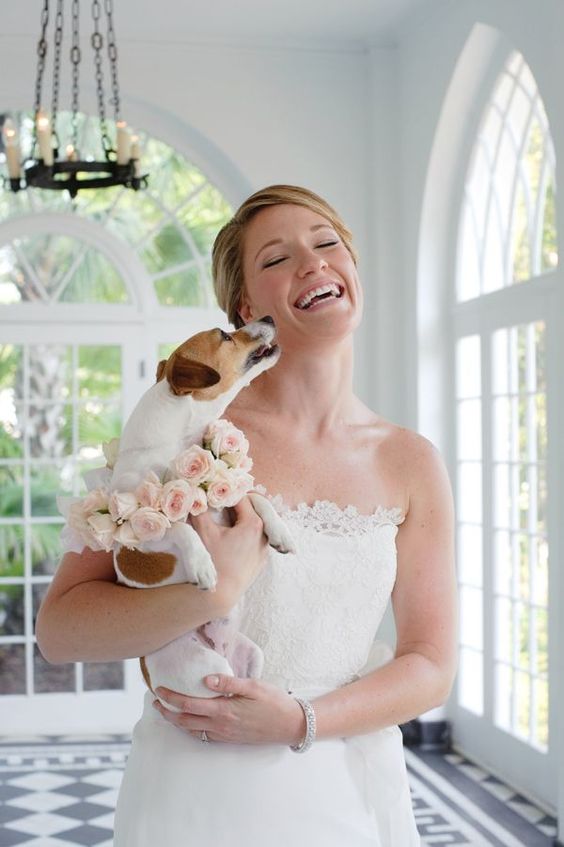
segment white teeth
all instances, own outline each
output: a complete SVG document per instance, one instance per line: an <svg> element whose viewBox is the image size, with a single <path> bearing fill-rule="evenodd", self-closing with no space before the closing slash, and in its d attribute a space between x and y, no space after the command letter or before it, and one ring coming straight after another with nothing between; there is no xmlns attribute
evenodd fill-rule
<svg viewBox="0 0 564 847"><path fill-rule="evenodd" d="M310 291L302 298L296 304L299 309L303 309L307 307L315 297L331 292L335 297L339 297L340 293L339 287L336 284L332 283L330 284L326 284L320 287Z"/></svg>

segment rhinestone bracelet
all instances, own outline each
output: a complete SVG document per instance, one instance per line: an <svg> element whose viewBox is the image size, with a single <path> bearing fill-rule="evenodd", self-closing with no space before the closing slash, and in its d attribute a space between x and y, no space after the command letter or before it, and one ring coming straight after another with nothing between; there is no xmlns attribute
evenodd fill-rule
<svg viewBox="0 0 564 847"><path fill-rule="evenodd" d="M316 719L314 710L312 704L308 701L297 697L293 698L299 703L304 713L306 720L306 731L305 736L301 742L296 745L290 745L291 750L298 753L303 753L310 749L315 739L316 733Z"/></svg>

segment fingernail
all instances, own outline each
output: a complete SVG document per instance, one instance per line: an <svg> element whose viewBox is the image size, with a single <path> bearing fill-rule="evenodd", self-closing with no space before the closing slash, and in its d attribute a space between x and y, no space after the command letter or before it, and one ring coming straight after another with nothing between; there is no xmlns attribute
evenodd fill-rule
<svg viewBox="0 0 564 847"><path fill-rule="evenodd" d="M219 683L219 677L215 675L214 675L207 677L207 682L210 687L218 687Z"/></svg>
<svg viewBox="0 0 564 847"><path fill-rule="evenodd" d="M153 707L158 710L160 705L158 700L154 700L152 703Z"/></svg>

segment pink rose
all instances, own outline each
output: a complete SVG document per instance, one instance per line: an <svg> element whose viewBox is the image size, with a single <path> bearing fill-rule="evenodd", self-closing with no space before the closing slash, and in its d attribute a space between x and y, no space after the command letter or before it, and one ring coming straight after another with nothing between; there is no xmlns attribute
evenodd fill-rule
<svg viewBox="0 0 564 847"><path fill-rule="evenodd" d="M149 507L153 509L158 510L160 506L160 501L163 487L158 476L154 471L150 471L146 478L140 484L134 492L138 502L143 506Z"/></svg>
<svg viewBox="0 0 564 847"><path fill-rule="evenodd" d="M235 478L235 482L240 499L252 489L254 485L254 480L253 476L239 468L237 469L233 469L231 472Z"/></svg>
<svg viewBox="0 0 564 847"><path fill-rule="evenodd" d="M204 444L213 452L216 457L222 457L226 453L247 453L249 448L249 443L242 431L237 428L230 422L224 419L220 419L209 426L204 437Z"/></svg>
<svg viewBox="0 0 564 847"><path fill-rule="evenodd" d="M88 493L82 502L82 506L85 513L88 513L96 511L108 511L108 493L102 489L94 489Z"/></svg>
<svg viewBox="0 0 564 847"><path fill-rule="evenodd" d="M174 468L178 476L188 481L194 485L198 485L203 482L208 480L214 475L214 455L209 451L204 449L198 445L194 445L177 456L174 461Z"/></svg>
<svg viewBox="0 0 564 847"><path fill-rule="evenodd" d="M206 493L203 488L197 487L193 489L194 497L192 506L190 510L190 515L196 516L203 513L203 512L207 511L208 505Z"/></svg>
<svg viewBox="0 0 564 847"><path fill-rule="evenodd" d="M149 507L141 507L130 518L131 529L140 541L161 540L170 526L170 521L165 515Z"/></svg>
<svg viewBox="0 0 564 847"><path fill-rule="evenodd" d="M108 504L109 512L113 521L116 522L119 520L128 520L138 507L138 501L136 495L131 492L125 492L113 491L109 498Z"/></svg>
<svg viewBox="0 0 564 847"><path fill-rule="evenodd" d="M81 541L85 545L96 551L103 549L102 545L97 542L88 521L84 509L84 500L72 503L68 508L67 521L67 526Z"/></svg>
<svg viewBox="0 0 564 847"><path fill-rule="evenodd" d="M251 458L247 454L236 452L224 453L221 458L231 468L235 468L246 471L246 472L251 470L253 463Z"/></svg>
<svg viewBox="0 0 564 847"><path fill-rule="evenodd" d="M164 485L161 498L161 510L171 522L174 521L185 520L192 507L194 500L194 489L185 479L179 479L170 481Z"/></svg>
<svg viewBox="0 0 564 847"><path fill-rule="evenodd" d="M221 508L233 506L242 497L238 487L237 472L229 469L225 463L221 460L216 460L216 474L213 480L209 485L207 489L207 495L208 505L214 508Z"/></svg>
<svg viewBox="0 0 564 847"><path fill-rule="evenodd" d="M133 530L129 521L125 521L119 526L118 526L114 533L114 541L130 549L134 549L139 545L139 540Z"/></svg>
<svg viewBox="0 0 564 847"><path fill-rule="evenodd" d="M87 522L90 527L95 540L102 548L108 552L112 549L114 538L113 538L116 525L109 514L103 514L96 512L87 517Z"/></svg>

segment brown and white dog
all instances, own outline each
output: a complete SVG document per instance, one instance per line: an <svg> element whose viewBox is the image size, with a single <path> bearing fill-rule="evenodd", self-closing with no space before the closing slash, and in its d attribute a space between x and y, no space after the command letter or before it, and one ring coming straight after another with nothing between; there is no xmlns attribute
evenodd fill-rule
<svg viewBox="0 0 564 847"><path fill-rule="evenodd" d="M201 444L205 429L221 415L240 390L278 361L281 351L275 343L276 331L272 318L265 317L229 334L217 328L199 333L186 341L158 366L156 383L141 398L124 427L109 491L133 491L152 469L161 479L173 457L193 444ZM258 646L238 632L239 614L237 608L227 617L207 624L178 638L154 653L140 659L145 682L152 691L161 686L194 696L210 697L217 696L201 681L206 674L219 673L244 677L260 677L264 657ZM209 553L191 524L179 521L173 523L163 541L144 542L141 549L118 548L114 553L114 566L120 582L135 588L146 588L190 581L204 589L213 589L216 583L216 571ZM264 531L272 547L283 553L295 551L291 535L269 501L258 493L250 492L248 496L264 524ZM227 516L213 510L212 514L219 522L227 523Z"/></svg>

